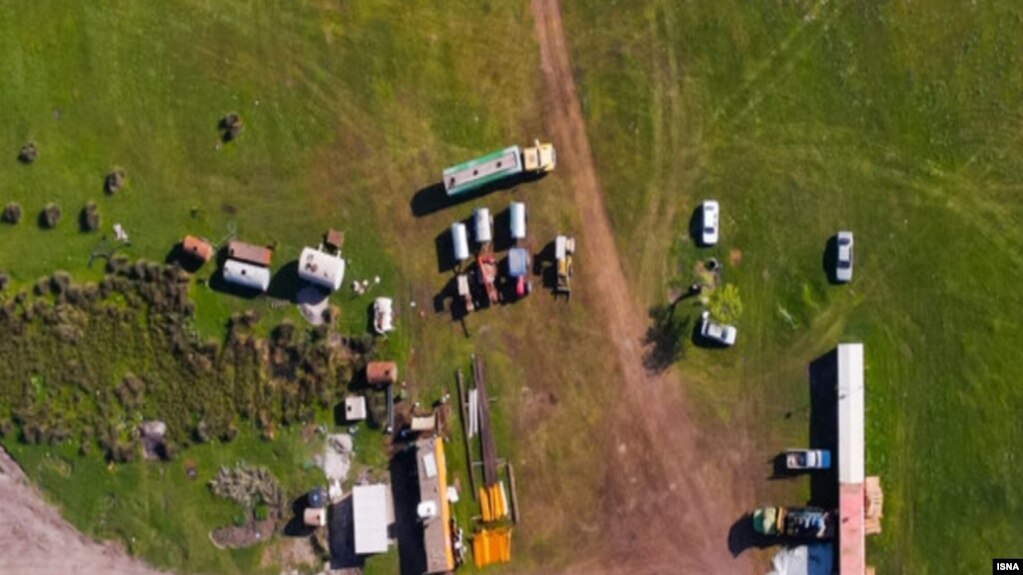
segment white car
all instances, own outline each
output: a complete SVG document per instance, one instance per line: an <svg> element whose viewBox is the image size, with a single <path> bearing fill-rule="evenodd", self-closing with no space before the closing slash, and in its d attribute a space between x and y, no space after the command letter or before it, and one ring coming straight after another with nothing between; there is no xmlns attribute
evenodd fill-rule
<svg viewBox="0 0 1023 575"><path fill-rule="evenodd" d="M729 347L734 345L737 337L737 329L733 326L729 325L719 324L711 320L709 311L704 311L701 317L700 335L705 339Z"/></svg>
<svg viewBox="0 0 1023 575"><path fill-rule="evenodd" d="M853 233L849 231L840 231L837 235L837 253L835 273L835 279L840 282L848 282L852 279L853 271L853 256L854 240Z"/></svg>
<svg viewBox="0 0 1023 575"><path fill-rule="evenodd" d="M704 246L712 246L717 244L719 237L719 205L717 201L713 200L707 200L702 203L701 212L701 239Z"/></svg>

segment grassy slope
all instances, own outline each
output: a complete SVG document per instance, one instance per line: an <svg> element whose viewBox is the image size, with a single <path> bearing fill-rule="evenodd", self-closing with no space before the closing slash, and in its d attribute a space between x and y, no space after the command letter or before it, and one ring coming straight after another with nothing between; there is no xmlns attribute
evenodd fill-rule
<svg viewBox="0 0 1023 575"><path fill-rule="evenodd" d="M313 452L321 443L303 443L296 429L282 434L271 446L251 434L244 434L230 444L206 444L189 449L180 461L166 464L136 464L108 466L98 459L78 457L73 446L38 448L10 444L11 452L31 477L46 491L67 490L69 478L74 480L74 497L61 497L64 515L74 524L90 526L90 533L96 537L117 539L123 542L128 552L142 557L157 566L168 568L187 566L189 570L212 573L232 573L279 572L262 563L263 547L224 551L218 550L209 543L208 533L212 528L230 525L241 512L241 506L209 494L208 484L221 466L232 466L239 461L257 462L270 468L288 494L294 496L305 492L309 487L323 482L322 472L310 466ZM195 481L187 478L184 461L195 462L197 473Z"/></svg>
<svg viewBox="0 0 1023 575"><path fill-rule="evenodd" d="M0 92L0 122L12 128L0 135L0 149L10 149L10 162L0 162L0 202L19 200L29 217L20 226L0 228L0 267L22 286L61 267L79 279L99 276L85 264L100 235L79 234L74 217L89 198L99 202L106 234L114 222L121 222L132 237L129 256L161 260L181 234L198 233L218 242L233 228L244 240L279 244L274 268L283 267L328 226L346 230L350 277L383 276L381 290L357 299L346 289L331 300L343 307L345 327L357 333L365 329L365 310L372 296L384 292L396 295L399 330L381 353L400 360L407 380L425 405L453 386L452 373L474 350L487 356L500 453L514 460L525 522L516 529L515 567L527 571L568 561L595 540L602 475L592 473L592 432L609 400L600 382L609 380L614 367L588 311L594 303L581 285L569 307L538 294L526 304L473 314L467 321L473 340L434 307L435 296L452 277L437 267L436 237L481 203L499 214L512 196L530 202L530 230L537 250L559 230L576 228L570 207L559 199L569 191L558 176L417 218L408 206L416 191L435 182L444 166L509 143L525 143L541 133L539 112L529 106L540 90L538 57L526 3L427 2L329 5L321 2L247 4L193 1L171 5L108 4L101 8L77 3L0 11L0 40L6 89ZM247 572L256 564L257 553L216 553L204 541L207 530L231 516L191 483L180 483L175 465L133 464L110 474L95 461L69 457L73 477L50 472L46 448L18 448L14 452L75 524L93 534L116 537L138 528L131 550L158 564L192 571ZM248 300L194 286L199 330L217 336L228 313L253 307L264 313L263 328L295 312L271 308L265 299ZM245 443L181 455L199 460L201 470L242 457L252 463L279 465L274 456L280 445ZM89 506L89 494L111 492L127 477L147 487L106 515ZM217 148L216 120L227 111L238 111L247 125L238 142ZM34 215L49 200L60 202L66 217L56 231L41 231L34 224ZM115 165L128 171L131 187L111 198L101 194L102 176ZM182 513L140 523L132 513L154 511L172 493ZM456 431L448 449L451 471L467 486L461 440ZM359 458L365 464L381 464L378 438L360 434ZM40 160L27 168L12 160L20 145L31 138L40 146ZM370 560L370 571L394 572L394 553ZM465 496L456 510L468 532L473 500ZM164 550L155 543L170 537L182 544ZM199 521L178 521L193 512Z"/></svg>
<svg viewBox="0 0 1023 575"><path fill-rule="evenodd" d="M1023 439L1017 416L1023 396L1015 384L1023 370L1013 359L1023 333L1011 316L1020 303L1018 286L1023 276L1019 159L1023 77L1018 62L1023 44L1023 12L1011 2L934 4L752 3L719 2L654 2L641 9L608 10L605 2L571 2L564 6L590 132L622 250L637 255L626 259L627 271L650 303L662 300L666 281L677 274L688 280L696 259L710 253L728 259L730 249L741 250L741 264L726 267L725 278L740 285L746 309L737 350L723 354L689 350L681 368L703 406L719 417L751 425L765 453L807 440L805 418L782 416L792 411L806 415L805 364L840 341L864 340L868 365L868 471L882 476L887 495L884 534L871 540L870 560L884 572L953 573L977 571L1023 536L1021 493L1014 479L1023 469L1013 447ZM844 289L828 286L822 271L822 251L826 237L841 227L857 231L857 280ZM685 236L691 210L706 196L722 200L722 246L699 253Z"/></svg>

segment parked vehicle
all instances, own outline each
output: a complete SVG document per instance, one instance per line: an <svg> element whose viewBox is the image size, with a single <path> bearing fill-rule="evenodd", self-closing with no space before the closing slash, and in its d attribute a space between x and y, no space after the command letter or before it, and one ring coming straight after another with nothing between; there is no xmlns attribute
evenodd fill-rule
<svg viewBox="0 0 1023 575"><path fill-rule="evenodd" d="M708 246L716 245L719 239L719 205L717 201L713 200L707 200L702 203L701 212L701 238L703 245Z"/></svg>
<svg viewBox="0 0 1023 575"><path fill-rule="evenodd" d="M508 270L509 276L515 283L515 294L517 298L522 298L532 292L532 285L528 278L529 267L531 259L529 253L525 248L516 247L509 250L508 255Z"/></svg>
<svg viewBox="0 0 1023 575"><path fill-rule="evenodd" d="M840 282L848 282L852 279L853 271L853 257L854 237L852 231L840 231L837 235L837 252L835 274L835 279Z"/></svg>
<svg viewBox="0 0 1023 575"><path fill-rule="evenodd" d="M802 539L828 539L834 536L836 519L834 511L811 507L799 508L773 507L763 507L755 510L752 515L754 531L763 535L795 538Z"/></svg>
<svg viewBox="0 0 1023 575"><path fill-rule="evenodd" d="M534 146L522 149L518 146L513 146L490 153L444 170L442 176L447 196L455 196L481 187L496 181L523 173L544 174L553 170L556 164L556 154L553 145L536 140Z"/></svg>
<svg viewBox="0 0 1023 575"><path fill-rule="evenodd" d="M700 335L705 339L727 346L734 346L737 336L737 330L734 326L717 323L710 319L710 311L704 311L701 317Z"/></svg>
<svg viewBox="0 0 1023 575"><path fill-rule="evenodd" d="M831 454L829 450L813 449L790 449L786 451L785 461L787 470L831 469Z"/></svg>
<svg viewBox="0 0 1023 575"><path fill-rule="evenodd" d="M477 254L478 275L479 283L484 289L487 296L488 305L498 304L500 300L499 293L495 284L497 277L497 262L492 252L488 251L484 251Z"/></svg>
<svg viewBox="0 0 1023 575"><path fill-rule="evenodd" d="M555 293L571 294L571 280L573 272L573 257L575 250L575 238L562 235L558 235L555 241L555 256L557 267L557 277Z"/></svg>

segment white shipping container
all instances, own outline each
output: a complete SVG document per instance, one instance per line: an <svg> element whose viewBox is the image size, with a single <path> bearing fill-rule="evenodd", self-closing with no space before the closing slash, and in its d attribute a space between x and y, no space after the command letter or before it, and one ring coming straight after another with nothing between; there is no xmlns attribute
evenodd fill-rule
<svg viewBox="0 0 1023 575"><path fill-rule="evenodd" d="M492 219L488 208L477 208L474 212L474 223L475 241L480 244L484 244L492 241Z"/></svg>
<svg viewBox="0 0 1023 575"><path fill-rule="evenodd" d="M525 204L520 202L512 202L510 206L510 221L511 235L514 240L521 240L526 238L526 225L527 221L526 208Z"/></svg>
<svg viewBox="0 0 1023 575"><path fill-rule="evenodd" d="M469 250L466 227L463 223L457 222L451 225L452 238L454 253L454 257L457 262L461 262L469 258Z"/></svg>

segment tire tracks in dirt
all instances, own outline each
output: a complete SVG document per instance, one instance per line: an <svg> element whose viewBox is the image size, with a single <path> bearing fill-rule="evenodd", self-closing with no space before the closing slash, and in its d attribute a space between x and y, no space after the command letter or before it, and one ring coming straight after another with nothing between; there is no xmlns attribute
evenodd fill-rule
<svg viewBox="0 0 1023 575"><path fill-rule="evenodd" d="M732 524L740 518L754 491L740 472L744 454L750 451L748 439L729 432L704 434L693 425L676 372L649 373L644 365L643 339L648 317L631 292L623 272L586 131L573 75L558 0L532 0L531 9L534 17L546 96L545 121L559 150L559 170L571 185L581 224L580 260L590 263L580 267L580 275L593 296L618 356L620 393L615 405L607 406L608 422L594 437L595 448L603 450L599 472L604 474L604 538L599 549L579 551L583 561L567 570L574 573L621 572L625 564L629 573L749 573L754 568L748 558L734 558L728 548Z"/></svg>

